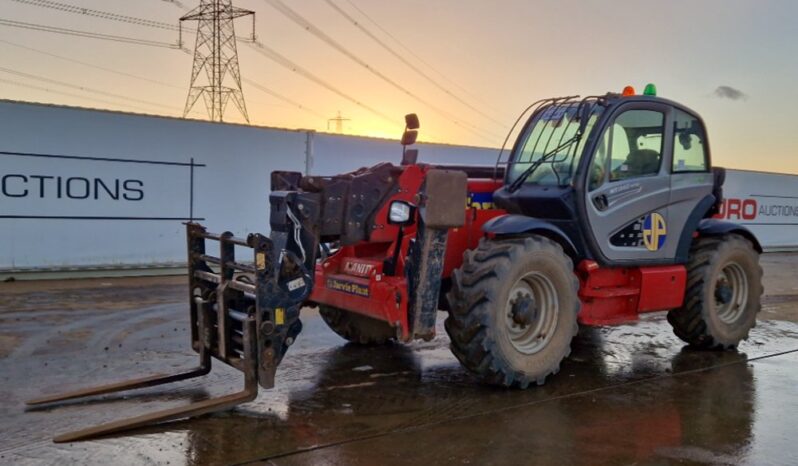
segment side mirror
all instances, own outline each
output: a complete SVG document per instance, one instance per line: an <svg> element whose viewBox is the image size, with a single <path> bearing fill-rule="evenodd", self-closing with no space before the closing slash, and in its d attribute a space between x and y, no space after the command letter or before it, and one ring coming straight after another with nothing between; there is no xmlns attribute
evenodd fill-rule
<svg viewBox="0 0 798 466"><path fill-rule="evenodd" d="M401 144L404 146L413 145L417 141L418 131L416 130L407 129L403 134L401 141Z"/></svg>
<svg viewBox="0 0 798 466"><path fill-rule="evenodd" d="M402 165L410 165L416 162L418 154L417 150L412 151L415 152L408 156L408 151L407 147L416 143L418 135L418 129L420 126L419 120L416 114L406 114L405 119L406 125L405 130L402 136L401 143L403 147L403 154Z"/></svg>
<svg viewBox="0 0 798 466"><path fill-rule="evenodd" d="M692 145L692 141L691 134L687 132L681 131L683 132L679 132L678 137L679 142L683 149L686 151L690 150Z"/></svg>
<svg viewBox="0 0 798 466"><path fill-rule="evenodd" d="M411 130L417 130L421 127L420 126L419 120L417 115L413 113L405 115L406 129Z"/></svg>

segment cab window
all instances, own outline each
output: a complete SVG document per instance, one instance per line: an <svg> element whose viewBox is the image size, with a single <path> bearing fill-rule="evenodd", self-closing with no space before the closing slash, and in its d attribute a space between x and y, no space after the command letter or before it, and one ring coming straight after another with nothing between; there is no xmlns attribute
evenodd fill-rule
<svg viewBox="0 0 798 466"><path fill-rule="evenodd" d="M662 157L662 151L664 128L664 113L648 110L630 110L620 115L604 135L609 153L609 165L610 181L622 180L644 176L656 175L659 171Z"/></svg>
<svg viewBox="0 0 798 466"><path fill-rule="evenodd" d="M672 173L687 172L702 172L707 171L708 166L706 144L706 135L702 124L698 119L680 110L676 110L674 116L674 134Z"/></svg>
<svg viewBox="0 0 798 466"><path fill-rule="evenodd" d="M537 163L548 154L553 154L551 158L537 168L525 180L525 184L550 185L562 186L571 184L574 172L579 163L586 137L581 137L574 145L573 141L580 126L578 115L580 108L580 102L572 102L564 105L552 105L542 110L532 126L526 129L521 139L517 152L512 155L512 162L508 171L508 182L512 182L532 165ZM584 128L584 134L589 135L604 110L603 106L593 105Z"/></svg>
<svg viewBox="0 0 798 466"><path fill-rule="evenodd" d="M621 114L604 132L594 155L589 178L588 189L593 190L599 187L607 178L611 181L616 181L639 177L656 175L660 170L662 158L664 126L664 114L658 111L644 110L630 110Z"/></svg>

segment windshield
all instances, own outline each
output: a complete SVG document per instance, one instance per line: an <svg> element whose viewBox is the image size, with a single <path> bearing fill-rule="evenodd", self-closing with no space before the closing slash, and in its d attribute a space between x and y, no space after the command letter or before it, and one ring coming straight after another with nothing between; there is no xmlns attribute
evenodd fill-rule
<svg viewBox="0 0 798 466"><path fill-rule="evenodd" d="M507 179L508 183L512 183L534 164L541 164L525 179L524 184L553 185L566 185L570 184L582 153L583 145L605 107L586 100L584 104L591 106L588 120L581 138L574 140L580 125L578 118L581 101L571 101L566 103L553 103L539 111L534 122L526 128L512 156ZM548 154L550 154L547 160L541 163L541 159Z"/></svg>

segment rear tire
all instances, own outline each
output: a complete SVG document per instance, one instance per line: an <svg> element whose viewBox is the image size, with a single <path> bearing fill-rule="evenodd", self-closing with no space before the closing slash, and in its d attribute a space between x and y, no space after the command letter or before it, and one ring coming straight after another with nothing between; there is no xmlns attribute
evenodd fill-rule
<svg viewBox="0 0 798 466"><path fill-rule="evenodd" d="M451 350L465 368L492 384L525 388L531 383L542 385L548 375L558 373L562 360L570 354L570 342L578 331L577 316L580 306L578 295L578 281L573 272L573 263L556 242L540 236L533 236L524 239L504 241L482 240L476 250L466 251L462 267L454 271L448 300L451 307L444 326L451 339Z"/></svg>
<svg viewBox="0 0 798 466"><path fill-rule="evenodd" d="M338 335L352 343L363 345L382 345L396 339L396 334L393 328L387 323L335 307L321 304L319 306L320 314L325 323Z"/></svg>
<svg viewBox="0 0 798 466"><path fill-rule="evenodd" d="M677 336L692 347L704 349L721 349L734 348L742 340L747 339L751 328L755 325L756 317L761 308L760 298L763 291L761 280L762 274L758 254L748 240L736 234L730 234L721 237L699 238L692 244L687 270L687 281L684 303L681 308L669 311L667 318Z"/></svg>

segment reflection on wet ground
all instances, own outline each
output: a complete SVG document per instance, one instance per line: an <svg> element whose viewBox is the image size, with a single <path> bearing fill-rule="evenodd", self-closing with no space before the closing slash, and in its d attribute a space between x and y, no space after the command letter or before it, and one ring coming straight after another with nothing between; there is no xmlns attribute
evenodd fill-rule
<svg viewBox="0 0 798 466"><path fill-rule="evenodd" d="M524 391L482 386L464 371L449 352L444 332L431 342L372 348L350 347L328 330L314 311L306 312L304 331L278 372L277 387L233 411L159 426L89 442L55 445L49 440L56 433L238 390L242 382L240 373L219 364L209 376L165 388L152 388L39 410L25 410L23 401L31 397L153 372L167 372L191 366L196 356L189 350L183 288L177 285L141 306L116 304L112 307L59 307L56 301L36 312L0 302L0 334L5 341L16 341L0 359L0 464L107 463L218 464L265 462L280 464L381 464L401 462L495 464L798 464L798 449L791 436L792 417L798 410L798 352L798 323L764 319L737 352L718 353L686 351L660 315L627 327L581 329L561 372L544 386ZM796 301L784 299L782 312L796 313ZM114 301L110 286L104 299Z"/></svg>

